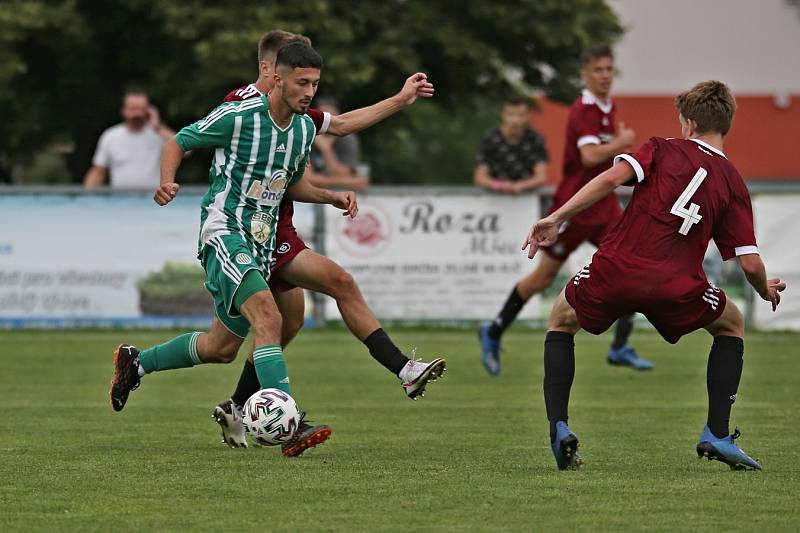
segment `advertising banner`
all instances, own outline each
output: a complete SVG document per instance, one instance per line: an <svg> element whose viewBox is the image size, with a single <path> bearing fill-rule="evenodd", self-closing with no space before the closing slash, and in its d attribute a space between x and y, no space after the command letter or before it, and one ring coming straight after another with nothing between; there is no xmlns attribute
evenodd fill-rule
<svg viewBox="0 0 800 533"><path fill-rule="evenodd" d="M767 267L767 274L770 278L777 277L786 282L788 287L776 312L773 312L769 303L762 301L758 295L754 295L753 312L754 326L759 329L768 330L800 330L800 300L792 295L800 285L800 248L797 235L794 230L797 226L800 196L795 194L783 195L759 195L754 197L753 204L757 237L760 254Z"/></svg>
<svg viewBox="0 0 800 533"><path fill-rule="evenodd" d="M532 269L534 265L521 250L521 245L531 225L539 216L539 199L535 196L506 197L464 193L459 195L361 195L359 202L359 214L354 220L341 216L341 211L328 207L325 211L325 253L354 276L373 311L381 319L415 320L434 319L438 320L489 319L495 315L517 280ZM539 318L539 301L535 297L523 310L521 318ZM337 316L336 305L326 305L326 316Z"/></svg>
<svg viewBox="0 0 800 533"><path fill-rule="evenodd" d="M166 207L158 207L149 195L9 195L0 197L0 327L145 326L181 327L191 325L208 326L212 313L211 299L204 287L204 274L196 257L201 195L183 192ZM312 206L298 206L295 218L302 235L312 236L314 214Z"/></svg>

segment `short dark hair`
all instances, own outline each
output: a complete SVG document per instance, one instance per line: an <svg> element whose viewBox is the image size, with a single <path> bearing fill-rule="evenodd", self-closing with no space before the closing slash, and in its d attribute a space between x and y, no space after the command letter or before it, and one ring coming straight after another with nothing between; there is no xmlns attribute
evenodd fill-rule
<svg viewBox="0 0 800 533"><path fill-rule="evenodd" d="M293 42L282 47L278 52L275 63L276 68L280 66L286 66L292 69L299 68L312 68L321 70L323 66L323 62L322 58L310 45L299 42Z"/></svg>
<svg viewBox="0 0 800 533"><path fill-rule="evenodd" d="M527 97L520 95L513 95L506 98L503 102L503 106L515 106L524 105L529 108L531 108L532 104L531 100Z"/></svg>
<svg viewBox="0 0 800 533"><path fill-rule="evenodd" d="M727 86L722 81L710 80L696 84L693 88L678 95L675 100L676 108L685 119L692 120L697 124L697 133L717 132L725 136L730 129L736 109L735 99Z"/></svg>
<svg viewBox="0 0 800 533"><path fill-rule="evenodd" d="M584 67L594 60L602 58L609 58L613 60L614 58L613 52L610 46L605 44L603 45L598 45L590 47L583 52L581 56L581 63Z"/></svg>
<svg viewBox="0 0 800 533"><path fill-rule="evenodd" d="M281 30L274 30L264 34L259 40L258 49L258 61L266 60L268 56L275 57L280 48L292 42L301 42L311 46L311 40L305 36Z"/></svg>
<svg viewBox="0 0 800 533"><path fill-rule="evenodd" d="M149 100L149 96L146 91L141 88L137 86L130 86L126 87L123 93L123 102L129 96L143 96Z"/></svg>

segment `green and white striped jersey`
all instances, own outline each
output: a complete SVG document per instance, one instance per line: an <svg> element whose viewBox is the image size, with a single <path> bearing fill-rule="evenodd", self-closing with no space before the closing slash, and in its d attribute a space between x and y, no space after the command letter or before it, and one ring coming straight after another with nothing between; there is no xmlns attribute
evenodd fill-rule
<svg viewBox="0 0 800 533"><path fill-rule="evenodd" d="M275 230L280 204L288 186L301 179L308 161L316 130L312 120L306 115L294 115L288 127L284 129L277 127L270 114L268 97L264 94L259 98L221 104L203 119L180 130L176 136L176 142L185 151L200 148L216 148L215 156L209 171L210 187L202 201L199 248L218 236L239 234L253 251L253 255L262 268L266 266L275 247Z"/></svg>

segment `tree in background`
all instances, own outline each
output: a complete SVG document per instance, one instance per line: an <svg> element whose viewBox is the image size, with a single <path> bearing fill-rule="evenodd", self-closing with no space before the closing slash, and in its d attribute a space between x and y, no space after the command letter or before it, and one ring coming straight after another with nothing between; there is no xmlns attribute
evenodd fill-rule
<svg viewBox="0 0 800 533"><path fill-rule="evenodd" d="M500 100L511 92L541 91L558 100L569 101L577 92L580 51L589 44L614 41L623 31L611 9L601 0L497 0L493 2L473 2L396 0L339 2L332 0L249 2L224 2L205 0L6 0L0 19L0 102L4 111L0 126L0 155L15 163L28 163L35 154L55 143L72 146L68 166L76 182L88 166L100 131L117 121L121 95L125 87L136 86L146 89L167 123L177 127L191 122L214 106L230 88L256 78L256 42L263 32L276 28L308 34L326 61L321 93L336 95L345 110L364 105L395 93L409 72L425 70L437 86L436 99L414 107L362 134L363 152L376 182L469 182L475 146L484 129L495 122ZM198 157L185 169L197 181L204 181L207 159Z"/></svg>

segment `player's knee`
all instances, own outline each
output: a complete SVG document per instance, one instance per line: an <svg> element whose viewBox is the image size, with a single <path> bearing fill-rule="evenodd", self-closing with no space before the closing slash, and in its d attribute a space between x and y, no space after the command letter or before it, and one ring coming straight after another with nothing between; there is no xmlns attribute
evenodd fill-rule
<svg viewBox="0 0 800 533"><path fill-rule="evenodd" d="M209 335L208 342L203 345L201 356L205 363L221 363L226 364L231 362L236 359L242 340L238 338L222 339L217 339Z"/></svg>
<svg viewBox="0 0 800 533"><path fill-rule="evenodd" d="M218 362L225 364L229 363L235 360L238 354L238 350L241 343L239 342L229 342L220 346L217 352L218 356Z"/></svg>
<svg viewBox="0 0 800 533"><path fill-rule="evenodd" d="M338 297L349 295L354 293L357 288L354 278L343 269L339 269L331 274L331 288L333 289L333 293Z"/></svg>
<svg viewBox="0 0 800 533"><path fill-rule="evenodd" d="M556 300L548 321L548 329L551 331L563 331L575 334L580 328L575 311L567 302L562 292Z"/></svg>
<svg viewBox="0 0 800 533"><path fill-rule="evenodd" d="M713 336L730 336L743 338L745 325L743 314L733 302L727 301L725 310L722 315L714 322L706 328Z"/></svg>
<svg viewBox="0 0 800 533"><path fill-rule="evenodd" d="M730 309L726 309L726 313L725 328L728 330L721 333L720 334L729 336L742 337L744 336L744 330L745 326L743 314L741 312L734 304Z"/></svg>

